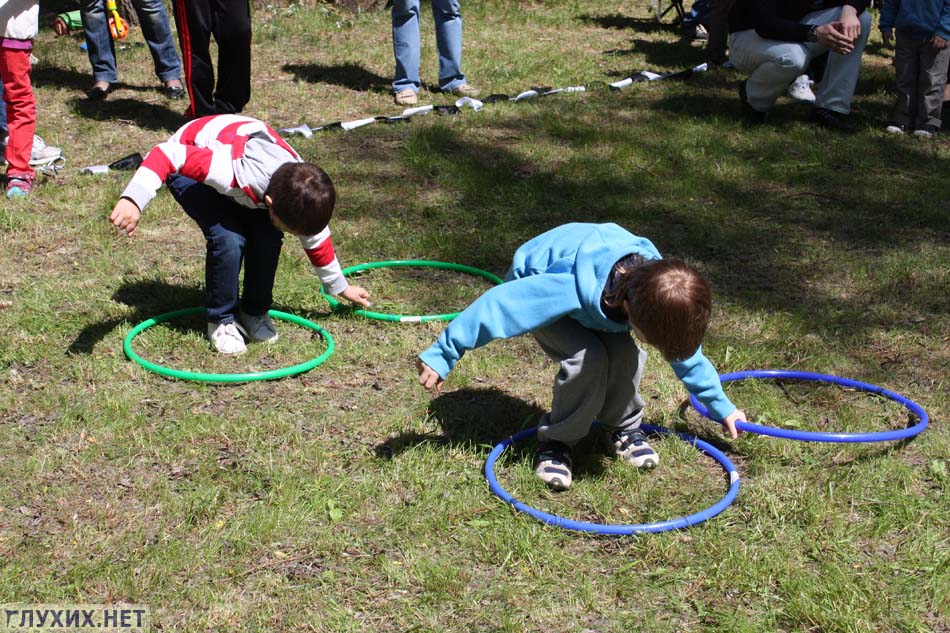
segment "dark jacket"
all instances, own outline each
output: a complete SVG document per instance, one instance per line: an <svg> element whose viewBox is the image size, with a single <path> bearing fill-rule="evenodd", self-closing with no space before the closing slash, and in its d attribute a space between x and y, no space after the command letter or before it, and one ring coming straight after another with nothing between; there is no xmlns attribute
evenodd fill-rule
<svg viewBox="0 0 950 633"><path fill-rule="evenodd" d="M791 42L805 42L810 26L800 22L808 13L833 7L848 5L854 7L859 15L869 7L870 0L737 0L729 15L729 31L734 32L753 29L763 38Z"/></svg>

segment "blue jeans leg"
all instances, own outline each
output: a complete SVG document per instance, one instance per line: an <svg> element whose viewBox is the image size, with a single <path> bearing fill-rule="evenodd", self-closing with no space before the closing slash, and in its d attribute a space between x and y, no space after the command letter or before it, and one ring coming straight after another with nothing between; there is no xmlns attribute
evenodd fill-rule
<svg viewBox="0 0 950 633"><path fill-rule="evenodd" d="M81 16L89 60L92 67L94 81L103 81L111 84L117 82L117 71L113 41L109 31L108 22L104 0L81 0Z"/></svg>
<svg viewBox="0 0 950 633"><path fill-rule="evenodd" d="M175 47L167 11L162 0L135 0L134 6L138 16L143 35L149 47L153 60L155 71L160 81L164 83L181 77L181 62Z"/></svg>
<svg viewBox="0 0 950 633"><path fill-rule="evenodd" d="M437 46L439 53L439 86L444 91L450 91L466 82L465 77L461 70L462 42L462 18L459 12L460 6L459 0L432 0L432 4L436 35Z"/></svg>
<svg viewBox="0 0 950 633"><path fill-rule="evenodd" d="M394 0L392 10L392 26L395 63L395 78L392 85L394 93L407 89L418 92L421 85L419 74L420 52L419 15L419 0Z"/></svg>
<svg viewBox="0 0 950 633"><path fill-rule="evenodd" d="M166 183L171 193L191 218L199 225L206 240L206 266L205 270L207 318L209 322L220 323L234 322L238 306L239 273L244 260L245 268L243 308L247 313L257 315L265 313L271 307L273 286L283 235L271 223L266 211L245 208L203 184L179 175L171 175Z"/></svg>

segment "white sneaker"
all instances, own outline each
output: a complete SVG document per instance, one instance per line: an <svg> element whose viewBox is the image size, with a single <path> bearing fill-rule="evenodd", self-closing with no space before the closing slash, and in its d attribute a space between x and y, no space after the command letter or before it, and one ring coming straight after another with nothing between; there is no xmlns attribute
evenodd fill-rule
<svg viewBox="0 0 950 633"><path fill-rule="evenodd" d="M790 98L803 103L814 103L816 98L810 86L810 81L808 75L803 74L796 78L788 87L787 93Z"/></svg>
<svg viewBox="0 0 950 633"><path fill-rule="evenodd" d="M59 147L50 146L38 135L34 135L29 165L33 166L44 165L62 157L62 151Z"/></svg>
<svg viewBox="0 0 950 633"><path fill-rule="evenodd" d="M242 335L237 324L232 322L226 324L212 323L208 323L208 336L217 352L228 355L239 355L245 353L247 348Z"/></svg>
<svg viewBox="0 0 950 633"><path fill-rule="evenodd" d="M267 313L259 316L253 316L240 312L238 316L240 322L243 326L249 339L257 342L272 343L278 341L278 335L271 319Z"/></svg>

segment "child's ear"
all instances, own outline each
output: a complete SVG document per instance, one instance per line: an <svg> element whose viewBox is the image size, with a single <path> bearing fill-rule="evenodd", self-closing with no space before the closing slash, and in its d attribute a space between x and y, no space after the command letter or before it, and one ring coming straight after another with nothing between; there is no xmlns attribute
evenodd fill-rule
<svg viewBox="0 0 950 633"><path fill-rule="evenodd" d="M272 208L273 204L273 201L270 195L265 195L263 201L264 199L264 202L268 208L268 209Z"/></svg>

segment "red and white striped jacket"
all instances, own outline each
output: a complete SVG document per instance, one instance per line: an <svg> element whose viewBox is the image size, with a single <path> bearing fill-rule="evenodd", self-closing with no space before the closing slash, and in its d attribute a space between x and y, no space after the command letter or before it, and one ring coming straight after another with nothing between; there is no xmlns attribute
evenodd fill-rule
<svg viewBox="0 0 950 633"><path fill-rule="evenodd" d="M121 195L143 209L154 198L168 176L177 173L207 185L236 203L252 209L265 209L264 196L274 171L286 162L300 162L301 158L273 129L263 122L250 117L227 114L199 118L184 125L166 141L157 145L150 151ZM301 244L328 294L336 295L344 291L348 286L333 248L329 227L314 236L300 236Z"/></svg>

